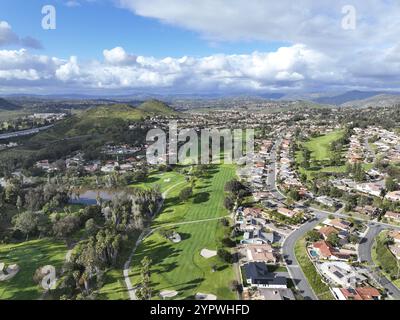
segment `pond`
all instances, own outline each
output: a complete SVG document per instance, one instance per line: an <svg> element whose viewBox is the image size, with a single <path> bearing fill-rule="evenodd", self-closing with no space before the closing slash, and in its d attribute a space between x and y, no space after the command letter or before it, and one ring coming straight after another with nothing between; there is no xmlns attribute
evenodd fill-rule
<svg viewBox="0 0 400 320"><path fill-rule="evenodd" d="M82 193L77 194L73 193L71 197L70 203L73 204L92 205L96 205L97 203L97 199L99 196L102 200L107 201L111 200L118 192L107 191L101 190L87 190Z"/></svg>

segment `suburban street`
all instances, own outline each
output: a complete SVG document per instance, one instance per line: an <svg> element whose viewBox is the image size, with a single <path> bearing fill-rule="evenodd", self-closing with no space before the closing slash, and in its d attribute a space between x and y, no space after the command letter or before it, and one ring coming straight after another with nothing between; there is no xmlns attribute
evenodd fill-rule
<svg viewBox="0 0 400 320"><path fill-rule="evenodd" d="M331 215L340 218L348 218L348 216L341 213L342 210L333 213L310 207L310 209L316 217L313 220L309 221L293 232L284 240L282 247L282 253L286 263L290 275L297 288L305 299L317 300L318 299L315 295L309 283L297 261L295 254L295 246L296 242L312 229ZM359 218L353 218L356 220L362 221L367 223L369 228L367 233L359 246L359 257L361 261L365 261L370 265L369 270L374 279L395 299L400 299L400 290L392 283L388 279L382 275L380 271L373 267L373 263L371 254L374 241L378 234L385 229L400 229L399 227L380 222L374 222ZM286 197L278 190L276 184L277 179L276 146L280 143L279 139L271 151L271 160L270 171L267 178L267 185L272 195L276 200L283 201Z"/></svg>
<svg viewBox="0 0 400 320"><path fill-rule="evenodd" d="M374 263L372 259L372 249L375 239L381 231L386 230L382 226L377 225L373 226L370 226L368 231L364 238L361 242L358 249L359 251L359 257L360 261L368 263L368 269L372 276L386 291L390 295L396 300L400 300L400 290L390 281L384 276L382 274L378 269L374 267Z"/></svg>

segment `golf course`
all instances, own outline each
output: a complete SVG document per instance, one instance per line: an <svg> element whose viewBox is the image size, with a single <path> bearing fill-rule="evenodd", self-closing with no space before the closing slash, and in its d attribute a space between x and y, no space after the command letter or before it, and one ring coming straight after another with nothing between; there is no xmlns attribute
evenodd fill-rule
<svg viewBox="0 0 400 320"><path fill-rule="evenodd" d="M176 172L164 173L157 181L161 182L160 187L162 191L169 190L165 200L163 210L153 223L153 231L138 247L132 261L131 268L131 283L136 286L140 280L140 262L146 256L152 259L151 272L151 284L153 299L159 299L159 292L168 290L177 292L175 299L191 299L199 292L216 295L219 299L234 299L236 294L229 289L229 285L235 278L233 267L216 256L207 259L199 254L203 249L216 250L222 247L221 240L227 227L223 226L220 220L229 214L223 205L225 183L235 177L235 167L231 165L216 165L206 170L205 174L197 179L190 199L184 202L179 199L179 192L189 185L184 176ZM181 236L180 243L174 243L161 235L159 231L164 228L172 229ZM157 177L152 177L150 184L154 184ZM165 181L169 181L167 186Z"/></svg>

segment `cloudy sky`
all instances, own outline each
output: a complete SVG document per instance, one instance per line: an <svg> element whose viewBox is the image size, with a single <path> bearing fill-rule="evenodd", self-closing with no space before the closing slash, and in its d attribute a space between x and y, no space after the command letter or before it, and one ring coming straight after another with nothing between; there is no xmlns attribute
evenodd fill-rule
<svg viewBox="0 0 400 320"><path fill-rule="evenodd" d="M21 93L51 94L58 93L119 94L140 92L155 93L228 93L309 92L340 91L355 89L366 90L400 90L400 2L395 0L215 0L4 0L0 2L0 94ZM56 9L55 30L45 30L42 26L42 7L51 4Z"/></svg>

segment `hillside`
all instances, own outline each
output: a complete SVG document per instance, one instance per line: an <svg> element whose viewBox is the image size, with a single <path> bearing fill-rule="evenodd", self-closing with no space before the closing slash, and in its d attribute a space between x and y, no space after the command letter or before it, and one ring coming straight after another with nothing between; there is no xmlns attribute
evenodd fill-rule
<svg viewBox="0 0 400 320"><path fill-rule="evenodd" d="M389 107L395 105L400 104L400 95L383 94L381 95L374 96L372 97L367 99L351 101L341 105L343 107L367 108L370 107Z"/></svg>
<svg viewBox="0 0 400 320"><path fill-rule="evenodd" d="M119 105L101 106L91 108L63 121L56 125L54 129L49 131L48 134L58 136L71 137L85 135L102 134L120 129L128 123L134 121L138 121L144 118L147 115L142 111L127 105L117 104Z"/></svg>
<svg viewBox="0 0 400 320"><path fill-rule="evenodd" d="M21 109L21 107L8 101L8 100L1 98L0 99L0 110L4 110L9 111Z"/></svg>
<svg viewBox="0 0 400 320"><path fill-rule="evenodd" d="M393 97L395 96L399 96L399 92L392 92L370 91L362 91L354 90L350 91L340 94L327 96L323 96L316 98L312 99L312 101L323 104L338 105L336 106L342 105L346 105L350 104L350 105L354 102L362 101L377 98L379 101L379 97L389 95Z"/></svg>
<svg viewBox="0 0 400 320"><path fill-rule="evenodd" d="M137 109L149 114L166 115L174 115L178 113L170 107L165 103L161 101L157 100L149 100L139 105Z"/></svg>

